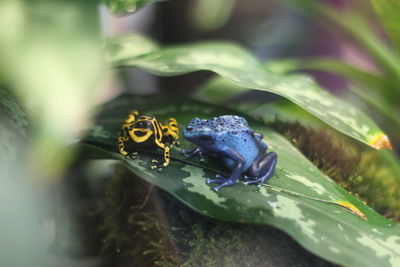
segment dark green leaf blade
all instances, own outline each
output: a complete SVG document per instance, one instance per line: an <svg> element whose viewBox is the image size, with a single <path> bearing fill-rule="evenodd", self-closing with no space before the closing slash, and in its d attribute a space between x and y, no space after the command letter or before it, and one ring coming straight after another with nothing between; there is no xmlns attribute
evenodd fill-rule
<svg viewBox="0 0 400 267"><path fill-rule="evenodd" d="M181 129L193 117L207 118L224 114L238 114L234 111L195 101L185 100L181 101L177 100L172 101L157 97L122 96L105 105L98 121L84 141L91 144L85 146L109 154L110 158L119 159L138 176L164 189L198 212L221 220L272 225L281 229L289 234L305 247L320 256L339 264L361 266L394 266L400 263L400 227L382 217L358 200L346 192L324 175L303 156L288 142L278 134L258 122L248 118L248 122L253 130L263 133L270 149L278 154L279 158L276 172L267 185L261 188L239 184L232 187L222 189L217 193L211 190L210 186L205 184L205 179L223 171L212 161L201 163L195 159L185 159L177 150L173 151L171 164L162 172L149 169L151 161L158 154L142 152L139 158L134 160L124 158L116 152L118 131L127 113L134 108L148 115L157 115L161 122L170 117L177 118ZM343 207L333 204L339 201L344 201L353 205L366 216L364 220ZM186 149L193 146L182 139L182 148Z"/></svg>

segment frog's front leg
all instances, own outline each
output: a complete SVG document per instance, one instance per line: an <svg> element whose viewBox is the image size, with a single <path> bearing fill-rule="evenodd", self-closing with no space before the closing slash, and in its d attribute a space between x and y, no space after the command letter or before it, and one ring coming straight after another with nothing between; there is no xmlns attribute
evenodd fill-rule
<svg viewBox="0 0 400 267"><path fill-rule="evenodd" d="M213 188L214 191L218 191L222 187L234 185L240 177L241 175L244 171L245 161L241 155L232 149L228 147L225 147L218 153L220 157L225 157L230 158L235 162L235 166L231 174L228 178L224 179L212 179L208 178L207 180L207 184L214 183L218 183L221 184Z"/></svg>
<svg viewBox="0 0 400 267"><path fill-rule="evenodd" d="M203 162L205 161L204 154L206 154L206 152L202 149L199 147L196 148L192 150L182 150L182 154L186 157L190 158L196 156L198 156L200 161Z"/></svg>
<svg viewBox="0 0 400 267"><path fill-rule="evenodd" d="M243 183L247 185L248 184L258 183L258 186L262 186L263 183L271 178L274 172L276 166L277 160L277 154L274 152L270 152L266 154L258 156L257 158L249 169L248 173L250 180L243 182Z"/></svg>
<svg viewBox="0 0 400 267"><path fill-rule="evenodd" d="M155 140L156 145L162 149L163 149L163 162L159 164L151 166L151 169L162 168L160 169L167 167L170 161L170 147L156 139ZM158 162L157 160L153 160L152 162Z"/></svg>

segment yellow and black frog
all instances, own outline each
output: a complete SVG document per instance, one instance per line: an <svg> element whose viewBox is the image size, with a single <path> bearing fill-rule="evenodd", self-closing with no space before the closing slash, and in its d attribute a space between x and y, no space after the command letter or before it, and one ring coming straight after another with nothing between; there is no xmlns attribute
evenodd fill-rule
<svg viewBox="0 0 400 267"><path fill-rule="evenodd" d="M163 149L163 162L159 163L156 159L151 162L159 164L151 165L151 169L167 167L170 161L170 150L173 145L179 145L179 131L176 119L172 118L168 118L168 124L164 125L158 121L156 117L144 116L140 116L138 111L134 110L129 115L122 127L118 140L120 155L129 156L129 154L125 149L125 143L131 140L134 144L134 147L138 148L143 147L157 147ZM136 155L136 151L131 154Z"/></svg>

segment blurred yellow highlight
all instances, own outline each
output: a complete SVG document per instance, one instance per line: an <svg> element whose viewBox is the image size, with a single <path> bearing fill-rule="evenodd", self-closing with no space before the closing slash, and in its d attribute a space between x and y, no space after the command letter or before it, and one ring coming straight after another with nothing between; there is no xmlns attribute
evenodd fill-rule
<svg viewBox="0 0 400 267"><path fill-rule="evenodd" d="M388 137L388 136L383 133L381 133L379 134L369 141L369 144L373 147L377 149L381 149L385 148L388 149L393 150L392 146Z"/></svg>

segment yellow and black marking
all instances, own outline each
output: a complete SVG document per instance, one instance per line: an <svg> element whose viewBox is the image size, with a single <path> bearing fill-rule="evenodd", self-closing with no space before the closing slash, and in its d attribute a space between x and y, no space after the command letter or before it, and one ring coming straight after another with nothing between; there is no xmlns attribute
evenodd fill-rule
<svg viewBox="0 0 400 267"><path fill-rule="evenodd" d="M160 148L164 151L163 156L163 162L160 164L151 166L152 169L157 168L162 168L168 166L170 159L170 150L173 145L179 145L179 131L176 119L170 118L166 126L162 124L154 117L144 116L139 116L139 111L135 110L130 113L122 126L122 129L118 139L120 155L128 156L129 153L125 150L125 143L131 140L137 147L154 145ZM155 159L151 162L157 162Z"/></svg>

